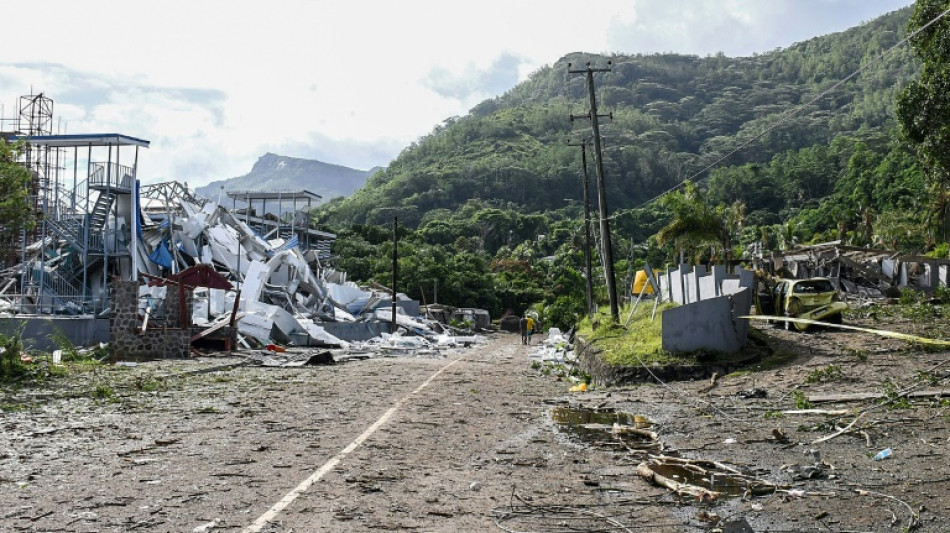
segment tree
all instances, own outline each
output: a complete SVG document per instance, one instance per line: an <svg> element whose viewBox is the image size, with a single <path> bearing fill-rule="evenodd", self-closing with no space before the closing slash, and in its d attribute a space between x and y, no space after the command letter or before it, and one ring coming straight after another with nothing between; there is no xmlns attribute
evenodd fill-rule
<svg viewBox="0 0 950 533"><path fill-rule="evenodd" d="M18 155L23 151L22 141L11 145L5 139L0 139L0 231L3 235L2 239L7 242L19 240L22 231L32 229L35 225L34 212L30 205L29 190L31 179L31 174L29 170L17 162Z"/></svg>
<svg viewBox="0 0 950 533"><path fill-rule="evenodd" d="M682 192L676 191L665 196L660 199L661 205L671 211L673 218L667 225L660 229L656 236L659 245L674 243L679 250L688 252L699 246L714 244L722 246L722 236L725 232L723 228L723 221L716 209L710 207L701 192L693 182L687 181Z"/></svg>
<svg viewBox="0 0 950 533"><path fill-rule="evenodd" d="M912 40L915 53L922 64L920 78L910 83L900 94L897 103L897 114L905 138L915 145L923 167L929 175L932 197L940 199L948 198L950 189L950 18L943 16L947 6L946 0L918 0L908 28L912 31L923 28ZM950 229L950 202L942 201L933 206L941 213L944 240ZM922 26L939 17L936 21L925 28Z"/></svg>

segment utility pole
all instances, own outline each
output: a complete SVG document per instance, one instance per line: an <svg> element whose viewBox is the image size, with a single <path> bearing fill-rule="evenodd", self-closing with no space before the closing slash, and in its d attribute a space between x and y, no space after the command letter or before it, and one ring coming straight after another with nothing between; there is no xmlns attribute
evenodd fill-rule
<svg viewBox="0 0 950 533"><path fill-rule="evenodd" d="M587 117L591 121L597 177L601 239L603 244L605 263L605 273L610 304L612 320L615 324L619 322L619 310L613 261L613 253L610 234L603 163L601 140L598 119L603 116L612 118L612 114L606 115L598 115L595 94L593 76L595 72L609 72L611 68L601 69L593 69L588 62L585 69L579 70L570 70L572 64L568 63L569 73L574 74L578 73L586 75L590 105L590 110ZM576 117L572 114L571 121Z"/></svg>
<svg viewBox="0 0 950 533"><path fill-rule="evenodd" d="M393 243L392 266L392 303L391 310L392 314L391 321L391 333L395 335L397 326L396 313L396 298L397 292L396 288L398 268L398 254L397 247L398 239L397 235L398 225L397 217L394 215L393 222Z"/></svg>
<svg viewBox="0 0 950 533"><path fill-rule="evenodd" d="M581 146L583 177L584 226L585 236L584 250L585 260L586 296L588 316L592 318L593 314L592 262L591 243L591 220L589 190L589 180L587 158L587 142L586 139L578 143L574 143L568 142L568 146Z"/></svg>

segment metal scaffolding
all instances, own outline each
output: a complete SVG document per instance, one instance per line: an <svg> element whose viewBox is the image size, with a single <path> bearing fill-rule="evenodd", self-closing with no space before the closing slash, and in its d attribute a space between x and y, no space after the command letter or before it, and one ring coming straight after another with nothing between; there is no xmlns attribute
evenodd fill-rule
<svg viewBox="0 0 950 533"><path fill-rule="evenodd" d="M31 314L98 314L108 307L108 281L112 275L131 280L136 276L134 228L139 224L135 203L138 149L150 146L148 141L116 133L68 135L53 134L53 100L41 94L20 97L17 118L0 120L2 126L15 125L13 130L3 132L3 137L10 142L25 142L18 160L31 174L29 197L37 223L31 232L8 238L12 246L18 247L18 257L6 253L0 289L0 298L16 303L10 311Z"/></svg>

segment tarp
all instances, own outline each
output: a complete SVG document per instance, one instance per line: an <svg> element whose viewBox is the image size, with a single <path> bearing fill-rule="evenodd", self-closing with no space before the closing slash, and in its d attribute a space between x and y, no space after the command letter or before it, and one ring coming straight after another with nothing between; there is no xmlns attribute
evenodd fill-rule
<svg viewBox="0 0 950 533"><path fill-rule="evenodd" d="M155 248L149 258L151 261L166 269L170 269L172 264L172 257L168 245L168 240L163 238L159 244Z"/></svg>

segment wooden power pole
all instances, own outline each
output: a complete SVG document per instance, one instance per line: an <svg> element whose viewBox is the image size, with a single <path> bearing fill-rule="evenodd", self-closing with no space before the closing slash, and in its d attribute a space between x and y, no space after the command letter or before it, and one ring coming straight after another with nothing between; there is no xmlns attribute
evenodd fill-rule
<svg viewBox="0 0 950 533"><path fill-rule="evenodd" d="M584 228L585 234L584 253L585 261L586 295L587 309L589 318L592 318L594 309L593 301L592 270L591 231L591 220L589 190L589 180L587 158L587 141L583 139L580 143L574 143L568 142L568 146L581 146L583 177Z"/></svg>
<svg viewBox="0 0 950 533"><path fill-rule="evenodd" d="M585 74L588 87L590 110L587 116L590 120L592 128L595 162L597 174L597 182L599 205L600 229L605 261L605 272L612 320L615 324L619 322L619 309L613 261L613 253L610 234L603 163L601 140L599 129L599 118L603 116L612 118L612 115L598 115L594 86L593 76L595 72L609 72L611 68L601 69L592 68L589 62L582 70L570 70L572 64L568 63L569 73ZM571 119L575 118L572 114Z"/></svg>
<svg viewBox="0 0 950 533"><path fill-rule="evenodd" d="M396 304L397 293L398 257L398 232L398 226L397 217L394 215L393 222L393 243L392 266L392 301L391 310L392 314L391 321L391 333L395 335L397 328L397 321L396 317L397 309L397 302Z"/></svg>

